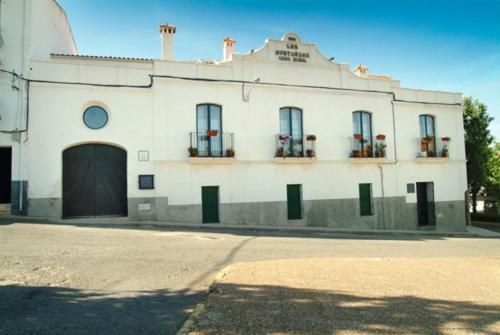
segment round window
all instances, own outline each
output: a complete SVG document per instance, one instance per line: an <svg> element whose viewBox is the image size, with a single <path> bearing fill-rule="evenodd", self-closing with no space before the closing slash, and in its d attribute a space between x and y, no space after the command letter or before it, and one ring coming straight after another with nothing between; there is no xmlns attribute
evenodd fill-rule
<svg viewBox="0 0 500 335"><path fill-rule="evenodd" d="M94 129L98 129L102 128L107 124L108 120L108 115L106 111L102 108L98 106L93 106L86 109L83 115L83 119L85 124L88 128Z"/></svg>

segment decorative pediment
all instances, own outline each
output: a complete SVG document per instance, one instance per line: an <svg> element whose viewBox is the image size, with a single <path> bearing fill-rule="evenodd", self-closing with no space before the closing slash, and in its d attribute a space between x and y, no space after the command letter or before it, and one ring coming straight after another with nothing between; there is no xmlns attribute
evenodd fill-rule
<svg viewBox="0 0 500 335"><path fill-rule="evenodd" d="M254 60L274 62L278 62L288 64L297 64L302 65L306 64L321 65L331 64L332 62L321 54L314 43L303 43L300 38L296 33L288 32L279 40L267 39L261 48L246 54L234 55L243 60Z"/></svg>

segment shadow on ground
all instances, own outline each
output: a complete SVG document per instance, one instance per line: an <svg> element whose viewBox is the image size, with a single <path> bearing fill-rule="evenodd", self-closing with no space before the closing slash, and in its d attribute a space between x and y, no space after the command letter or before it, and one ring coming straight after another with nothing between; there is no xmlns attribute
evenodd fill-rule
<svg viewBox="0 0 500 335"><path fill-rule="evenodd" d="M288 334L441 334L500 334L500 305L483 305L465 301L454 301L422 298L411 296L381 297L365 297L336 292L296 289L277 286L246 286L221 283L208 299L207 309L195 323L194 329L201 334L267 334L271 333Z"/></svg>
<svg viewBox="0 0 500 335"><path fill-rule="evenodd" d="M39 287L12 285L0 286L0 334L175 334L181 323L187 316L187 310L193 307L205 294L200 293L172 292L164 290L148 292L108 292L84 291L73 289L57 287Z"/></svg>

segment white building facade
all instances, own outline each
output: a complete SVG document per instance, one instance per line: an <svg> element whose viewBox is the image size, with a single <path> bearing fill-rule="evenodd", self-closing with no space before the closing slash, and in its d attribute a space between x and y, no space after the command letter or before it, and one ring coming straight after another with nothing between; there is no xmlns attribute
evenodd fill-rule
<svg viewBox="0 0 500 335"><path fill-rule="evenodd" d="M104 216L127 216L132 220L146 220L262 226L301 226L355 229L414 229L428 227L443 231L461 231L465 229L465 195L467 188L461 94L402 88L399 82L388 77L369 75L366 67L358 66L352 72L348 66L325 58L314 45L301 40L297 34L287 32L280 40L268 39L260 49L244 54L234 53L235 41L229 37L223 41L223 60L183 62L174 60L175 26L165 25L160 28L163 44L163 58L156 60L86 56L78 55L64 13L53 0L33 1L2 1L2 70L11 71L1 73L2 97L0 146L6 154L11 149L11 190L11 211L15 214L61 218ZM24 51L24 65L11 65L7 62L18 54L7 33L6 10L23 5L31 8L23 30L39 30L34 22L56 19L58 29L24 42L33 52ZM12 80L29 89L11 89ZM40 15L42 2L51 15ZM39 49L35 42L48 38ZM52 37L64 46L49 43Z"/></svg>

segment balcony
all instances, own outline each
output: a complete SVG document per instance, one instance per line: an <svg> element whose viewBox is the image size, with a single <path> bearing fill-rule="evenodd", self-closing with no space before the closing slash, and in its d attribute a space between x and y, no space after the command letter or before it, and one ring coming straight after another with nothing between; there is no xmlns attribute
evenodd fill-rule
<svg viewBox="0 0 500 335"><path fill-rule="evenodd" d="M200 132L194 132L190 133L190 145L188 149L189 158L189 162L194 163L228 163L235 160L234 139L234 133L222 133L213 129L212 131Z"/></svg>
<svg viewBox="0 0 500 335"><path fill-rule="evenodd" d="M449 156L449 149L450 137L445 137L437 138L434 136L423 137L417 138L417 157L416 155L417 162L433 162L446 161Z"/></svg>
<svg viewBox="0 0 500 335"><path fill-rule="evenodd" d="M386 153L386 144L385 135L380 134L376 136L374 145L372 140L366 139L360 134L355 134L350 140L350 156L351 161L356 163L365 162L379 162L387 160Z"/></svg>
<svg viewBox="0 0 500 335"><path fill-rule="evenodd" d="M276 149L275 152L275 162L280 163L308 163L314 161L316 157L316 135L290 134L279 134L275 136Z"/></svg>

